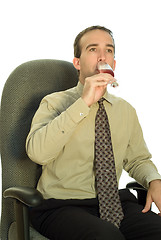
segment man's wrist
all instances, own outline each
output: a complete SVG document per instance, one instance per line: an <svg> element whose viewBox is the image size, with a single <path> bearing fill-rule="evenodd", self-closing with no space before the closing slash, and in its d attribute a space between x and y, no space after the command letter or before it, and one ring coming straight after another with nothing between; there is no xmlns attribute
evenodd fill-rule
<svg viewBox="0 0 161 240"><path fill-rule="evenodd" d="M89 108L92 104L87 101L84 97L81 97L85 104L86 104Z"/></svg>
<svg viewBox="0 0 161 240"><path fill-rule="evenodd" d="M151 180L153 181L149 182L149 186L154 185L152 184L157 184L157 183L161 184L161 179L154 179L156 180Z"/></svg>

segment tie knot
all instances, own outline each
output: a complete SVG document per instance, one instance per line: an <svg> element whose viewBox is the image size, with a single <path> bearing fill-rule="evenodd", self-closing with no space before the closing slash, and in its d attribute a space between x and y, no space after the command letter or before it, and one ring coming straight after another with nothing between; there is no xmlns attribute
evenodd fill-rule
<svg viewBox="0 0 161 240"><path fill-rule="evenodd" d="M103 105L103 101L106 99L102 98L98 101L99 106L102 106Z"/></svg>

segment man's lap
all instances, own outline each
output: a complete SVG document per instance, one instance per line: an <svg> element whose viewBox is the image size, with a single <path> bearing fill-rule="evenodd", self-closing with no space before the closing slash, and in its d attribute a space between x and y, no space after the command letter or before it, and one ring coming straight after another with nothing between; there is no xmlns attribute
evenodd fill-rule
<svg viewBox="0 0 161 240"><path fill-rule="evenodd" d="M39 207L30 211L33 226L42 234L47 236L50 239L57 239L62 240L66 239L75 240L92 240L97 239L101 240L108 239L112 240L114 239L121 240L125 239L130 240L153 240L153 239L157 240L161 239L161 217L151 212L144 214L141 211L144 206L138 205L137 200L128 190L120 190L120 196L125 216L122 222L120 227L120 231L112 224L102 220L99 218L98 201L97 199L73 200L59 200L53 199L45 200L42 206ZM125 237L124 239L123 234Z"/></svg>
<svg viewBox="0 0 161 240"><path fill-rule="evenodd" d="M38 231L43 235L51 239L57 239L62 240L66 239L75 240L92 240L96 239L101 240L106 240L107 236L111 236L110 239L113 240L117 239L120 240L124 240L124 238L119 230L112 224L102 220L99 218L99 214L97 206L97 199L79 200L59 200L51 199L49 200L45 200L42 206L39 207L30 211L30 215L31 221L33 225L36 229Z"/></svg>

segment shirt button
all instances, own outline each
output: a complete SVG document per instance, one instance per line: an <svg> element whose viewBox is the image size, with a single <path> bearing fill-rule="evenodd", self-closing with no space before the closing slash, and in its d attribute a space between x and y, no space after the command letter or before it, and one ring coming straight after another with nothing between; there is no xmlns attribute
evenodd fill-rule
<svg viewBox="0 0 161 240"><path fill-rule="evenodd" d="M80 113L80 116L83 116L83 113Z"/></svg>

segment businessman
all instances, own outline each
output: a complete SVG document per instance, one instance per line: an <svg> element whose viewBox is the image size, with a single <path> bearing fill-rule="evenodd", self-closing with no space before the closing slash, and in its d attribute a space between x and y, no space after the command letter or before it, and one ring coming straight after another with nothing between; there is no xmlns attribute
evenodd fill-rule
<svg viewBox="0 0 161 240"><path fill-rule="evenodd" d="M74 43L74 54L73 65L78 70L79 78L78 85L71 89L46 96L41 102L32 122L31 129L26 142L26 150L31 160L42 165L42 174L36 188L42 193L44 200L41 206L31 209L30 214L32 224L38 231L49 239L92 240L96 239L101 240L161 240L161 220L160 216L150 211L151 205L154 201L161 213L161 177L151 160L151 156L145 143L140 125L134 108L124 100L109 94L107 90L109 85L117 81L110 73L99 73L98 62L109 64L114 71L116 66L115 53L115 44L112 32L107 28L99 26L92 26L78 34ZM127 190L118 190L118 183L123 169L127 171L135 180L148 189L146 204L144 209L138 203L136 198Z"/></svg>

